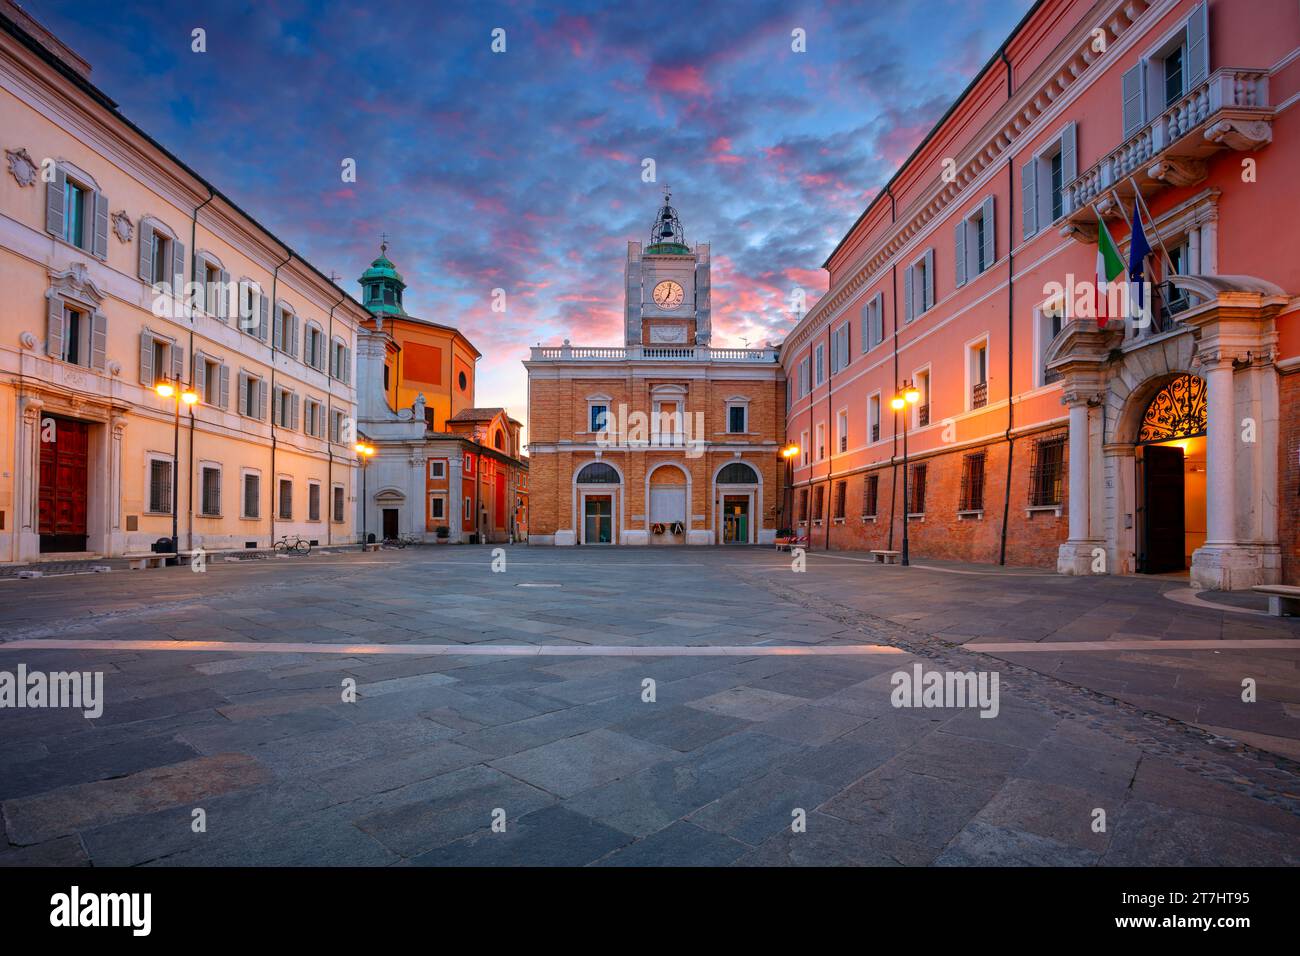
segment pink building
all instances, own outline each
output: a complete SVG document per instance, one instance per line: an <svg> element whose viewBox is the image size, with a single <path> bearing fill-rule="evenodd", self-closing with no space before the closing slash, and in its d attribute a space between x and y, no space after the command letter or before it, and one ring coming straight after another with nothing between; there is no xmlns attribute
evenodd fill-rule
<svg viewBox="0 0 1300 956"><path fill-rule="evenodd" d="M781 351L790 387L786 435L802 449L793 467L792 524L808 535L811 548L901 548L905 520L912 555L1057 567L1063 574L1189 572L1196 585L1223 589L1300 579L1300 255L1296 255L1300 196L1300 7L1292 0L1040 0L862 215L826 261L830 290L790 334ZM1147 317L1095 320L1084 283L1096 282L1099 215L1127 263L1135 202L1154 253L1145 259ZM920 395L901 414L890 403L908 382Z"/></svg>

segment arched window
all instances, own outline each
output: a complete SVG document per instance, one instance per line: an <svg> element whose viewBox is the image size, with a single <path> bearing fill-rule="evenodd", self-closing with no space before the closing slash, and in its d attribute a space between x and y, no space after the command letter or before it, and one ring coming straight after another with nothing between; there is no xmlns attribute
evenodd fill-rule
<svg viewBox="0 0 1300 956"><path fill-rule="evenodd" d="M494 436L494 447L498 450L504 450L505 446L503 432L499 429L497 429Z"/></svg>
<svg viewBox="0 0 1300 956"><path fill-rule="evenodd" d="M717 484L758 484L758 478L752 467L742 462L733 462L724 467L717 477Z"/></svg>
<svg viewBox="0 0 1300 956"><path fill-rule="evenodd" d="M1145 412L1137 443L1149 443L1201 436L1207 434L1207 416L1205 382L1195 375L1184 374L1170 381L1153 397Z"/></svg>
<svg viewBox="0 0 1300 956"><path fill-rule="evenodd" d="M577 476L577 482L585 484L619 484L621 480L618 473L611 465L601 462L593 462L584 467Z"/></svg>

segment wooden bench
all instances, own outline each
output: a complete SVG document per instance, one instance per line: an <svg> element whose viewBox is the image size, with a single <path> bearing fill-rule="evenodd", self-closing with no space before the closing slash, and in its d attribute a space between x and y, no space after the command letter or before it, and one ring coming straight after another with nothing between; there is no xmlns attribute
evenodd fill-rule
<svg viewBox="0 0 1300 956"><path fill-rule="evenodd" d="M1300 587L1283 585L1260 585L1252 587L1254 591L1266 594L1269 598L1269 614L1273 616L1300 616Z"/></svg>
<svg viewBox="0 0 1300 956"><path fill-rule="evenodd" d="M169 552L140 552L138 553L129 553L122 556L128 561L129 570L141 570L163 567L165 561L175 556Z"/></svg>
<svg viewBox="0 0 1300 956"><path fill-rule="evenodd" d="M899 563L901 551L883 550L872 550L868 553L872 554L873 563L894 564Z"/></svg>

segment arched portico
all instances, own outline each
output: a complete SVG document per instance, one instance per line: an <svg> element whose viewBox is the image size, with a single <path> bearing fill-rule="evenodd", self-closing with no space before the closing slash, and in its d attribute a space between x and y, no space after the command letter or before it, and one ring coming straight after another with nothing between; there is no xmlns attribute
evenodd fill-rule
<svg viewBox="0 0 1300 956"><path fill-rule="evenodd" d="M647 471L645 493L646 509L645 530L650 545L670 544L685 544L689 540L691 525L692 482L690 470L677 461L658 462Z"/></svg>

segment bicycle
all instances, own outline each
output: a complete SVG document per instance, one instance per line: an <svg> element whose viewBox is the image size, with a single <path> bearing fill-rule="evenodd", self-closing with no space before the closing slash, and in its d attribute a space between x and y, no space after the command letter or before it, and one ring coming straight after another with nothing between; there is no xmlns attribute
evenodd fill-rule
<svg viewBox="0 0 1300 956"><path fill-rule="evenodd" d="M382 542L382 547L387 548L404 549L409 545L419 543L413 534L400 534L395 537L385 537Z"/></svg>
<svg viewBox="0 0 1300 956"><path fill-rule="evenodd" d="M309 540L298 536L291 536L286 534L273 543L273 550L278 553L306 555L310 554L312 545Z"/></svg>

